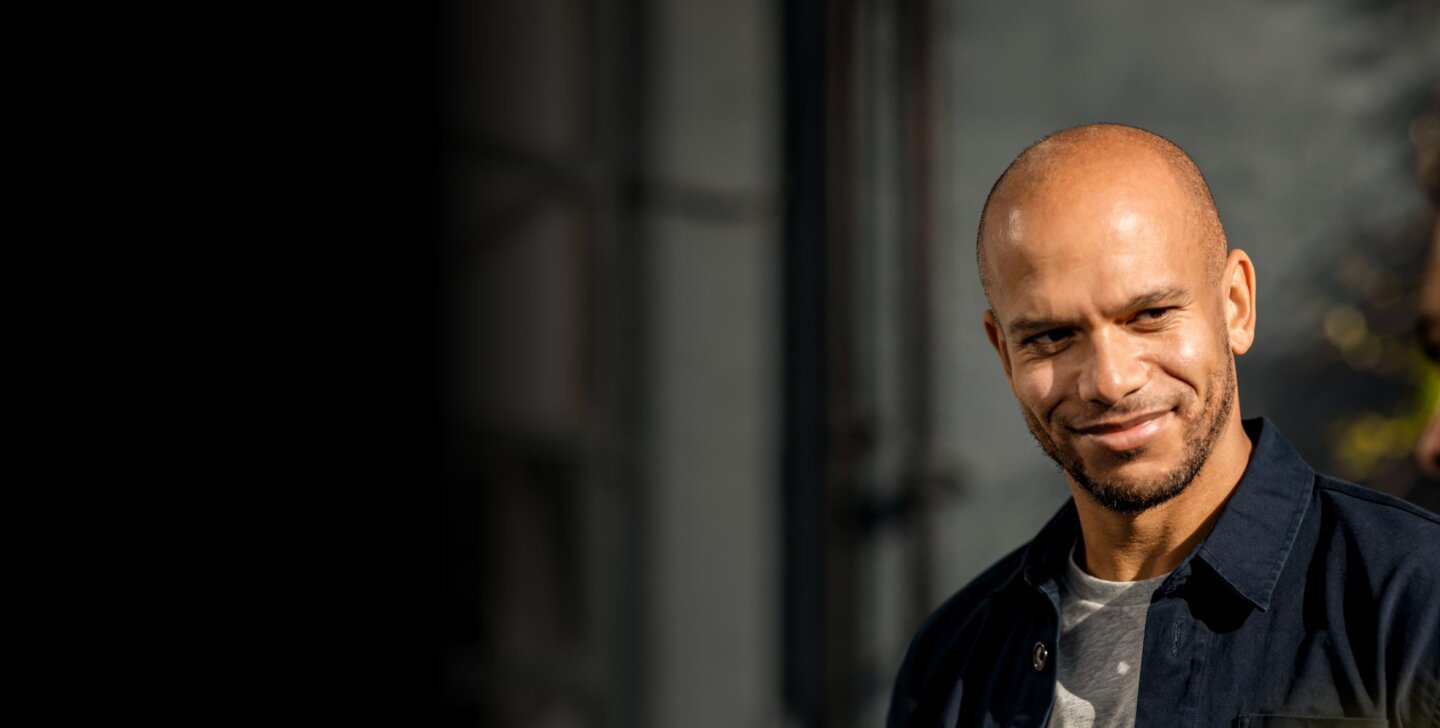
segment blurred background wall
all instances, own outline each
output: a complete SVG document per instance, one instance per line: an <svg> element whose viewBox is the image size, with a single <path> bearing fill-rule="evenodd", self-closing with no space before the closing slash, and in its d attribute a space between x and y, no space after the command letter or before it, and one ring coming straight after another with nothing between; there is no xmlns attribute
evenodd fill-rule
<svg viewBox="0 0 1440 728"><path fill-rule="evenodd" d="M878 726L891 680L918 621L990 562L1027 540L1067 496L1062 478L1033 444L978 324L983 309L972 245L983 195L1015 154L1043 134L1084 122L1115 121L1155 130L1191 152L1210 181L1231 242L1255 259L1260 287L1258 346L1239 362L1243 413L1271 417L1317 467L1436 508L1436 485L1420 478L1408 455L1435 382L1413 343L1414 299L1433 213L1416 186L1409 125L1440 93L1440 8L1420 0L1151 2L1108 0L1087 3L837 0L502 0L441 4L442 178L440 434L443 460L439 691L445 724L496 726Z"/></svg>

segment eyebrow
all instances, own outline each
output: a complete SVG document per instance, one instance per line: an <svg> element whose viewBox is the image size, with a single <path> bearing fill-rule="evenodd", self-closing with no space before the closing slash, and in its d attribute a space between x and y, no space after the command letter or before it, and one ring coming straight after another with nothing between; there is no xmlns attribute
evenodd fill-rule
<svg viewBox="0 0 1440 728"><path fill-rule="evenodd" d="M1165 288L1141 294L1131 299L1117 309L1116 314L1154 307L1163 303L1179 305L1189 302L1189 294L1180 288ZM1060 319L1022 316L1011 322L1007 328L1010 335L1016 337L1024 337L1032 334L1060 328L1068 328L1073 326L1073 322Z"/></svg>

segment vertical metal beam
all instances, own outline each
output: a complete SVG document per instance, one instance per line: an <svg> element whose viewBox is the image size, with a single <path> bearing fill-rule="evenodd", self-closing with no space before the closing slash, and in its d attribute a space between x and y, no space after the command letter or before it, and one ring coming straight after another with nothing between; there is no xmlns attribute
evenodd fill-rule
<svg viewBox="0 0 1440 728"><path fill-rule="evenodd" d="M826 190L826 317L827 343L826 492L829 501L825 510L827 647L824 681L826 700L824 725L835 728L853 725L861 695L860 660L859 562L862 548L859 518L859 469L865 424L857 403L857 318L870 302L857 301L855 281L857 271L854 228L856 221L855 149L860 142L855 135L857 80L855 70L856 0L830 0L825 31L828 45L825 67L827 131Z"/></svg>
<svg viewBox="0 0 1440 728"><path fill-rule="evenodd" d="M787 202L785 222L784 299L784 561L784 696L792 718L801 726L846 726L853 722L860 693L858 661L857 563L860 546L856 499L859 414L855 405L853 260L853 162L855 143L852 132L854 82L851 56L855 18L853 0L791 0L785 4L784 43L784 129Z"/></svg>
<svg viewBox="0 0 1440 728"><path fill-rule="evenodd" d="M787 0L784 5L783 36L783 133L786 206L783 227L783 453L782 457L783 589L783 695L788 712L798 727L817 728L824 725L828 613L825 605L828 588L826 549L828 499L826 490L827 370L826 270L827 196L826 157L828 133L826 68L827 64L827 3L823 0Z"/></svg>
<svg viewBox="0 0 1440 728"><path fill-rule="evenodd" d="M617 728L645 725L647 606L644 575L650 573L647 543L650 496L644 474L646 362L650 359L645 324L649 280L639 187L644 164L647 54L649 47L646 0L591 1L587 5L591 30L591 96L596 170L599 180L596 210L599 232L590 259L591 283L587 295L592 317L593 374L600 397L590 443L590 461L597 485L611 501L608 541L614 557L609 565L596 565L594 571L607 573L610 600L604 613L604 635L593 635L605 660L599 725Z"/></svg>
<svg viewBox="0 0 1440 728"><path fill-rule="evenodd" d="M901 197L906 207L901 217L902 237L906 244L902 267L905 281L902 306L905 378L904 409L908 416L904 479L911 494L911 517L907 519L911 539L910 604L922 620L933 604L934 540L927 516L928 505L935 502L938 480L932 460L933 422L931 280L933 258L932 159L934 155L932 116L933 88L931 54L934 16L931 0L903 0L899 3L900 61L899 88L903 99L901 127L904 131L901 183Z"/></svg>

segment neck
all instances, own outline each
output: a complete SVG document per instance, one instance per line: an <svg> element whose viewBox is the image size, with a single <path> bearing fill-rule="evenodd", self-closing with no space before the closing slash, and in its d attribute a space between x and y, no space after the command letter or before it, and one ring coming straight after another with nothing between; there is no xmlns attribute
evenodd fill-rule
<svg viewBox="0 0 1440 728"><path fill-rule="evenodd" d="M1242 428L1237 407L1206 463L1189 486L1179 495L1160 505L1136 514L1117 513L1101 506L1071 480L1070 487L1076 505L1082 531L1084 568L1091 575L1110 581L1135 581L1162 575L1172 571L1209 533L1248 465L1252 444Z"/></svg>

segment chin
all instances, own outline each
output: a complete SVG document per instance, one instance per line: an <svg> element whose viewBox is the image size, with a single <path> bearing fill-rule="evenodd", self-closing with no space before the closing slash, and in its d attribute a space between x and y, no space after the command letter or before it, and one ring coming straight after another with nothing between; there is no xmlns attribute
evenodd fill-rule
<svg viewBox="0 0 1440 728"><path fill-rule="evenodd" d="M1128 514L1139 513L1169 501L1184 492L1194 480L1198 468L1191 463L1166 461L1162 463L1154 461L1134 462L1144 454L1136 454L1130 463L1117 466L1075 469L1066 469L1072 479L1100 505L1114 512Z"/></svg>

